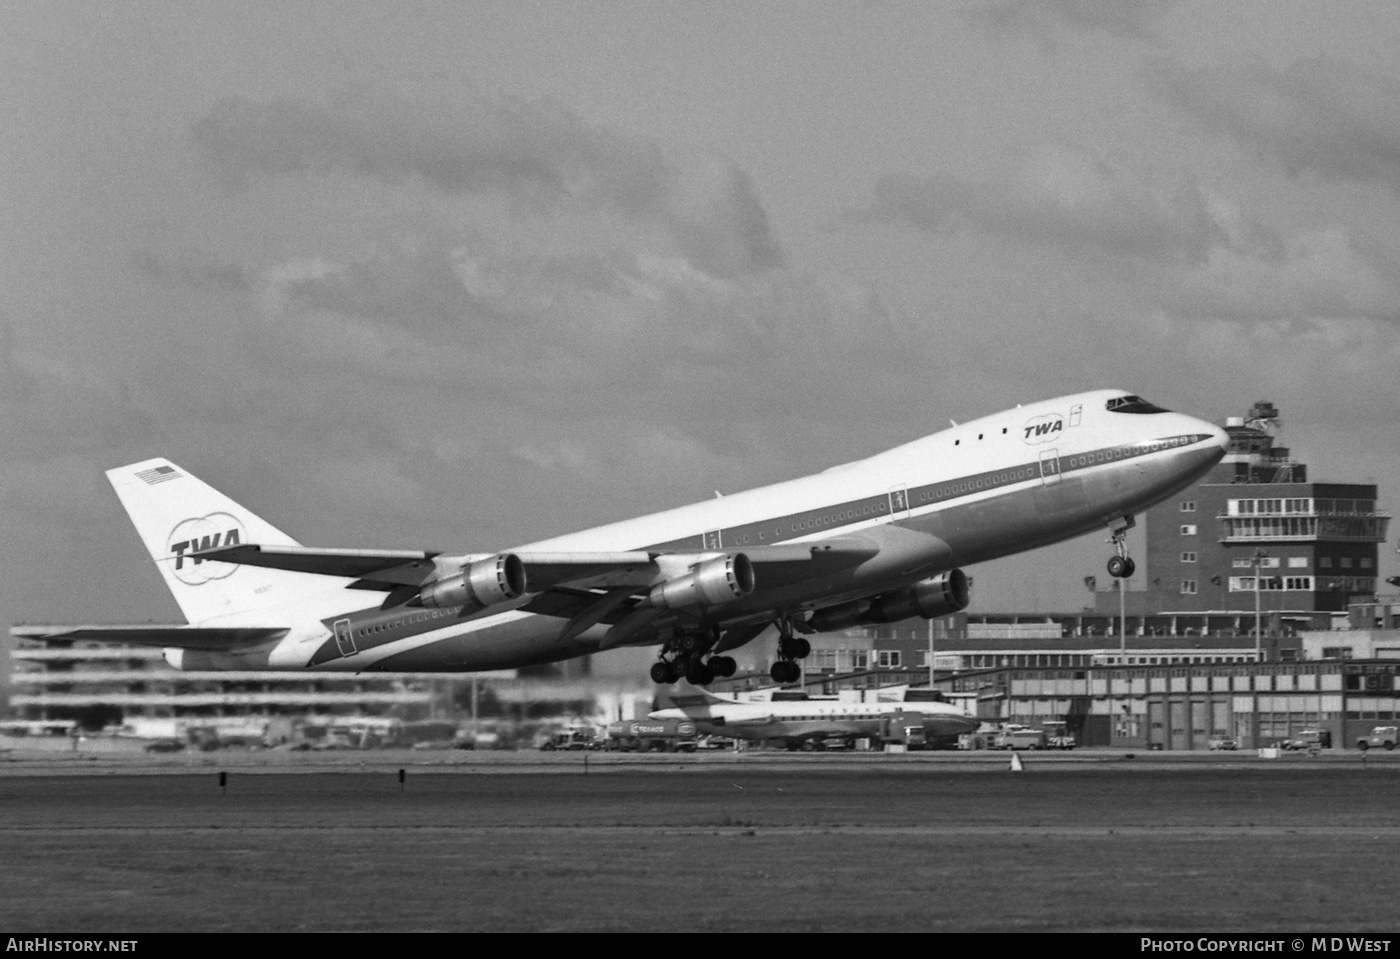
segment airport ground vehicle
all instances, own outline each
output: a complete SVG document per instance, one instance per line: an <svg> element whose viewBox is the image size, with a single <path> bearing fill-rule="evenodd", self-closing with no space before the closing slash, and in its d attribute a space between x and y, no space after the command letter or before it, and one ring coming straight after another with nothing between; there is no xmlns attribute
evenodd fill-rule
<svg viewBox="0 0 1400 959"><path fill-rule="evenodd" d="M965 751L975 751L995 748L995 740L1000 731L997 727L990 723L985 722L980 724L976 730L959 735L956 741L956 748Z"/></svg>
<svg viewBox="0 0 1400 959"><path fill-rule="evenodd" d="M853 738L838 736L834 736L821 739L805 739L800 742L800 748L804 751L842 751L853 749L855 745ZM794 744L790 741L786 744L789 749L793 748Z"/></svg>
<svg viewBox="0 0 1400 959"><path fill-rule="evenodd" d="M698 748L696 723L687 720L663 719L659 720L630 720L611 723L607 728L603 748L611 751L668 752L693 752Z"/></svg>
<svg viewBox="0 0 1400 959"><path fill-rule="evenodd" d="M911 750L921 750L929 748L930 744L926 731L922 725L913 725L903 727L903 740L907 748Z"/></svg>
<svg viewBox="0 0 1400 959"><path fill-rule="evenodd" d="M540 741L538 748L543 751L573 751L594 750L602 748L603 742L596 735L592 727L584 726L572 726L564 729L556 730Z"/></svg>
<svg viewBox="0 0 1400 959"><path fill-rule="evenodd" d="M1044 730L1021 725L1007 723L999 732L994 742L993 748L1001 750L1018 750L1022 749L1039 750L1046 748L1046 735Z"/></svg>
<svg viewBox="0 0 1400 959"><path fill-rule="evenodd" d="M1067 723L1063 721L1047 721L1042 723L1042 727L1045 734L1045 748L1059 750L1074 750L1077 745L1077 738L1067 729Z"/></svg>
<svg viewBox="0 0 1400 959"><path fill-rule="evenodd" d="M1364 751L1370 748L1384 748L1388 750L1393 750L1400 739L1400 727L1393 726L1377 726L1367 735L1357 740L1357 748Z"/></svg>
<svg viewBox="0 0 1400 959"><path fill-rule="evenodd" d="M1237 740L1226 738L1209 739L1208 746L1209 750L1216 751L1220 750L1227 751L1233 751L1238 749L1238 744Z"/></svg>
<svg viewBox="0 0 1400 959"><path fill-rule="evenodd" d="M1327 748L1331 748L1331 732L1327 730L1313 729L1303 729L1295 736L1280 744L1282 749L1289 751L1298 751Z"/></svg>

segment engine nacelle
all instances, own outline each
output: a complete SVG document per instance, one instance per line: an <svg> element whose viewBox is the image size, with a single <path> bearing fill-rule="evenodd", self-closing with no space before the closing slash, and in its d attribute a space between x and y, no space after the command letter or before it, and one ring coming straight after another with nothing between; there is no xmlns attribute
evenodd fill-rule
<svg viewBox="0 0 1400 959"><path fill-rule="evenodd" d="M425 607L465 609L471 611L482 609L519 597L526 591L526 574L522 561L514 554L503 554L463 566L462 573L423 586L418 595L418 603Z"/></svg>
<svg viewBox="0 0 1400 959"><path fill-rule="evenodd" d="M810 617L808 624L819 632L833 631L861 624L889 623L915 617L933 618L957 612L967 607L970 598L966 575L958 568L924 580L908 588L885 593L868 600L859 600L820 610Z"/></svg>
<svg viewBox="0 0 1400 959"><path fill-rule="evenodd" d="M933 618L961 611L969 605L970 597L967 576L959 569L955 569L919 582L908 589L882 595L874 599L870 613L873 621L879 623L895 622L912 617Z"/></svg>
<svg viewBox="0 0 1400 959"><path fill-rule="evenodd" d="M647 604L654 607L673 610L701 606L718 605L734 601L751 593L756 585L751 561L742 552L731 555L716 557L699 563L687 574L654 586L647 597Z"/></svg>

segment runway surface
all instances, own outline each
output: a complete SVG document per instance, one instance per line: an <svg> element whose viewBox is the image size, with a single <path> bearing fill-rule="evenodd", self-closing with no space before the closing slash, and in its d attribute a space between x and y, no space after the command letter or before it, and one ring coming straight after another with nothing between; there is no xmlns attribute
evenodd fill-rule
<svg viewBox="0 0 1400 959"><path fill-rule="evenodd" d="M29 757L0 762L0 929L32 933L299 930L933 931L937 930L1290 931L1386 931L1394 928L1394 863L1400 850L1400 760L1343 753L1268 761L1241 756L1079 754L1026 757L1024 772L1012 773L1004 755L599 757L564 754L201 754L140 759Z"/></svg>

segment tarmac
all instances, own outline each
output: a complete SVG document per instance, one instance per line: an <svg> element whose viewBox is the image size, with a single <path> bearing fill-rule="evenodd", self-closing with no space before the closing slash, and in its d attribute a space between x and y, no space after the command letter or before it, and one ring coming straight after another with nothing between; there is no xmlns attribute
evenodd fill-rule
<svg viewBox="0 0 1400 959"><path fill-rule="evenodd" d="M1022 753L1019 773L1007 753L742 753L650 754L400 750L301 752L249 750L161 754L85 751L10 751L0 759L0 931L39 934L258 931L866 931L1365 932L1393 929L1393 864L1400 855L1400 755L1331 751L1318 756L1080 750L1068 753Z"/></svg>

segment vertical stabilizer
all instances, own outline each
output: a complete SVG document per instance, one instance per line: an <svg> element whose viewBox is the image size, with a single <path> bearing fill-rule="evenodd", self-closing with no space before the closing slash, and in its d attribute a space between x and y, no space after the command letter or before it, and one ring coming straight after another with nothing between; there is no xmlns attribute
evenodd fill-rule
<svg viewBox="0 0 1400 959"><path fill-rule="evenodd" d="M187 555L197 550L237 544L297 545L296 540L166 459L157 458L107 471L107 476L163 578L188 621L194 625L218 617L305 602L308 614L331 601L346 609L355 604L342 592L347 580L194 559Z"/></svg>

